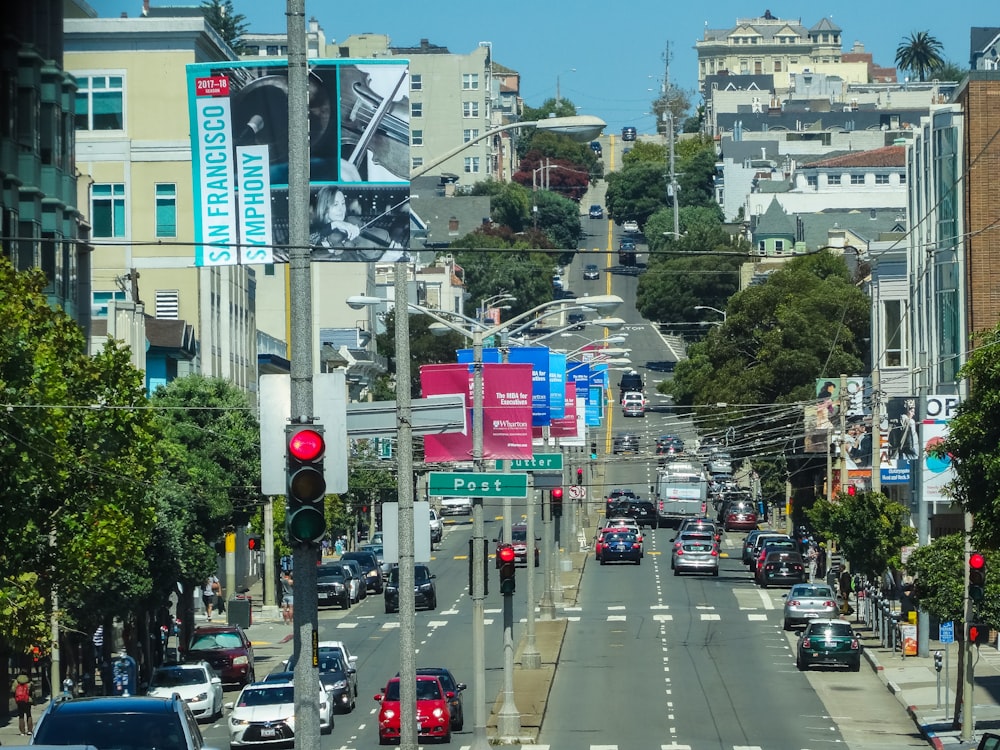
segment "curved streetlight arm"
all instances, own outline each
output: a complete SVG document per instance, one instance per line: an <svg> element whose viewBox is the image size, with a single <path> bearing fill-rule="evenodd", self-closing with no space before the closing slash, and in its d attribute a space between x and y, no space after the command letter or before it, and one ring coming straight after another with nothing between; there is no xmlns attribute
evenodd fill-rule
<svg viewBox="0 0 1000 750"><path fill-rule="evenodd" d="M714 307L702 305L697 305L692 308L698 310L706 310L714 312L722 316L723 320L725 320L727 316L727 312Z"/></svg>
<svg viewBox="0 0 1000 750"><path fill-rule="evenodd" d="M531 127L563 133L581 141L589 141L596 137L606 127L606 123L599 118L587 115L512 123L492 128L418 167L410 171L410 181L421 176L480 141L504 132Z"/></svg>

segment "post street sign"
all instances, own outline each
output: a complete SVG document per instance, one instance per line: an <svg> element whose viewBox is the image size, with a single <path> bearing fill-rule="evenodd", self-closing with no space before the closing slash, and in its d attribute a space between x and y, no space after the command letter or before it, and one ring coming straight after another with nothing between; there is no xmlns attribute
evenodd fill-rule
<svg viewBox="0 0 1000 750"><path fill-rule="evenodd" d="M505 497L520 498L527 498L527 474L464 473L452 472L430 472L428 476L428 496L501 498Z"/></svg>
<svg viewBox="0 0 1000 750"><path fill-rule="evenodd" d="M545 454L534 454L532 459L509 459L510 471L555 471L563 469L563 455L560 453L547 453ZM496 460L495 465L497 470L503 470L503 460Z"/></svg>

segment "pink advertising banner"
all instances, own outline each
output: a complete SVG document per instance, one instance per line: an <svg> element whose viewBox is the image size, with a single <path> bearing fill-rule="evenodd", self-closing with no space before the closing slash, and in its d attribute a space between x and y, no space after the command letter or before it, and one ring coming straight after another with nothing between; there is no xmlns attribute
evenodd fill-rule
<svg viewBox="0 0 1000 750"><path fill-rule="evenodd" d="M577 437L577 431L576 387L574 383L567 383L565 389L565 416L562 418L555 418L551 419L550 430L550 436L563 438L568 437Z"/></svg>
<svg viewBox="0 0 1000 750"><path fill-rule="evenodd" d="M530 459L532 455L531 428L532 368L530 364L483 364L484 399L484 445L484 459ZM470 364L423 365L420 371L422 395L463 394L466 400L467 414L467 430L463 433L450 433L424 436L425 460L431 462L472 460L473 388L473 372Z"/></svg>

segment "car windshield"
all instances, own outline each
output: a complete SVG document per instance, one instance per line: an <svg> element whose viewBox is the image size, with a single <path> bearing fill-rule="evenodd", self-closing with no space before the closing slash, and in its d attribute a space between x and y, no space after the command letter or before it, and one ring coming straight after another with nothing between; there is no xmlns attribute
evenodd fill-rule
<svg viewBox="0 0 1000 750"><path fill-rule="evenodd" d="M527 536L526 528L512 528L512 542L526 542Z"/></svg>
<svg viewBox="0 0 1000 750"><path fill-rule="evenodd" d="M430 578L430 573L427 567L418 565L415 569L415 581L417 584L429 582ZM394 585L398 585L399 573L399 568L397 567L390 570L388 581Z"/></svg>
<svg viewBox="0 0 1000 750"><path fill-rule="evenodd" d="M190 649L198 650L237 649L243 647L243 643L238 634L234 632L218 632L216 633L196 634L190 645Z"/></svg>
<svg viewBox="0 0 1000 750"><path fill-rule="evenodd" d="M245 688L240 695L237 707L246 707L270 705L289 704L294 703L294 689L292 685L274 687L263 685L258 685Z"/></svg>
<svg viewBox="0 0 1000 750"><path fill-rule="evenodd" d="M167 688L192 685L204 684L207 679L203 668L165 667L156 670L150 681L150 689L157 688Z"/></svg>
<svg viewBox="0 0 1000 750"><path fill-rule="evenodd" d="M450 673L433 671L425 671L418 668L417 673L418 676L424 674L437 677L445 691L455 691L455 685L454 681L451 677Z"/></svg>
<svg viewBox="0 0 1000 750"><path fill-rule="evenodd" d="M137 738L142 738L141 747L155 747L159 750L185 750L186 744L178 714L126 713L105 713L99 712L84 714L77 712L68 715L56 712L49 715L36 727L33 740L35 744L56 745L91 745L101 750L113 750L138 746Z"/></svg>
<svg viewBox="0 0 1000 750"><path fill-rule="evenodd" d="M853 633L850 623L844 622L831 622L829 623L811 623L805 633L807 636L816 637L852 637Z"/></svg>
<svg viewBox="0 0 1000 750"><path fill-rule="evenodd" d="M833 591L829 586L807 585L797 585L792 588L789 594L789 598L797 597L798 598L824 598L831 599L835 597Z"/></svg>
<svg viewBox="0 0 1000 750"><path fill-rule="evenodd" d="M437 680L426 679L422 680L418 679L416 686L416 694L417 700L439 700L443 698ZM384 700L391 701L399 701L399 680L393 680L387 686Z"/></svg>
<svg viewBox="0 0 1000 750"><path fill-rule="evenodd" d="M319 649L319 664L318 669L321 674L329 672L342 672L346 671L343 665L341 649L337 648L323 647ZM293 671L297 660L296 654L288 659L285 669L287 671Z"/></svg>

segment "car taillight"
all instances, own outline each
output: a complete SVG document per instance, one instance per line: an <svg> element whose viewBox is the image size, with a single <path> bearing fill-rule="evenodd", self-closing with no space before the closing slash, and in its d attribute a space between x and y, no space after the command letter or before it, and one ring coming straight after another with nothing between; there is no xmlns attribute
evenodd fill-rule
<svg viewBox="0 0 1000 750"><path fill-rule="evenodd" d="M811 641L809 637L804 637L802 643L802 647L807 649L811 647Z"/></svg>
<svg viewBox="0 0 1000 750"><path fill-rule="evenodd" d="M639 549L640 547L639 543L633 543L632 548L635 549Z"/></svg>
<svg viewBox="0 0 1000 750"><path fill-rule="evenodd" d="M683 554L685 554L684 553L683 549L678 548L676 552L677 555L679 556Z"/></svg>
<svg viewBox="0 0 1000 750"><path fill-rule="evenodd" d="M835 601L830 600L826 600L823 604L824 607L835 607L836 605Z"/></svg>
<svg viewBox="0 0 1000 750"><path fill-rule="evenodd" d="M854 638L851 642L851 649L853 650L857 650L860 648L860 644L858 640L859 639Z"/></svg>
<svg viewBox="0 0 1000 750"><path fill-rule="evenodd" d="M789 606L800 606L801 602L797 600L791 600L787 602Z"/></svg>
<svg viewBox="0 0 1000 750"><path fill-rule="evenodd" d="M711 556L718 556L718 550L713 548L711 552Z"/></svg>

